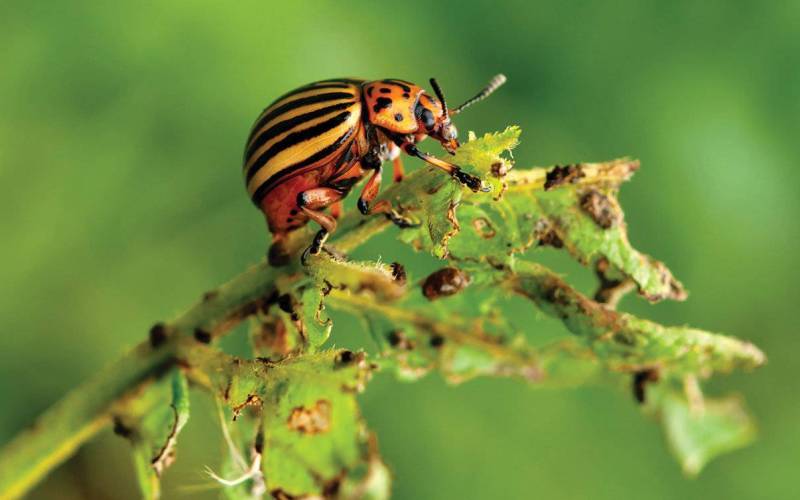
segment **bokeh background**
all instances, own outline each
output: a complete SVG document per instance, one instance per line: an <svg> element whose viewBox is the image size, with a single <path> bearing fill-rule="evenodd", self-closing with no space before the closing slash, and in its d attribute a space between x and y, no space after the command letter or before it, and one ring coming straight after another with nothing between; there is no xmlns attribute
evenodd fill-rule
<svg viewBox="0 0 800 500"><path fill-rule="evenodd" d="M711 394L742 393L760 423L758 443L713 462L696 480L685 479L666 448L658 425L642 416L627 391L604 387L542 391L511 380L483 379L452 388L435 375L413 385L379 375L362 398L365 413L394 472L395 499L532 498L797 498L800 437L797 373L798 255L799 226L800 3L794 1L438 2L213 2L31 2L7 0L0 5L0 438L3 443L68 390L142 338L153 321L174 316L207 290L261 258L268 242L261 217L246 198L240 176L241 150L252 119L277 95L300 84L335 76L396 77L422 82L436 75L454 103L471 95L494 73L504 71L510 82L491 99L459 117L459 129L484 132L519 123L524 141L515 153L519 167L635 155L644 165L621 193L633 244L665 261L692 292L687 303L652 306L635 297L626 298L622 308L668 324L685 323L751 340L767 352L770 364L756 372L717 378L706 386ZM90 443L35 490L30 498L137 498L127 444L108 431ZM219 464L219 434L208 402L198 393L175 467L165 477L165 498L216 498L201 469ZM360 251L359 256L404 261L418 279L437 264L396 245L391 231ZM557 322L516 317L533 341L565 334ZM591 273L546 252L542 257L585 290L590 287ZM335 330L339 346L364 343L356 324L343 319Z"/></svg>

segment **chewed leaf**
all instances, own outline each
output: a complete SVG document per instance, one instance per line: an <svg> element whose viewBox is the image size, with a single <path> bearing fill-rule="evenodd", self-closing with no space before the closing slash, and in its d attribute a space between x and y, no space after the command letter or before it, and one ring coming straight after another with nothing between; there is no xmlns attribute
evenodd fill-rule
<svg viewBox="0 0 800 500"><path fill-rule="evenodd" d="M444 176L442 183L434 190L418 200L420 219L419 226L401 231L397 238L411 245L417 250L424 250L429 251L439 258L444 258L447 254L447 244L450 238L460 230L455 211L462 197L462 187Z"/></svg>
<svg viewBox="0 0 800 500"><path fill-rule="evenodd" d="M312 276L318 288L327 292L332 289L348 290L358 293L369 293L381 300L392 300L401 297L406 291L406 279L405 272L402 266L398 264L392 264L388 265L374 262L359 262L333 258L324 254L310 258L311 265L306 269Z"/></svg>
<svg viewBox="0 0 800 500"><path fill-rule="evenodd" d="M352 295L333 293L330 299L331 306L348 311L361 319L383 354L383 365L393 369L400 379L411 381L416 380L433 370L438 370L450 383L459 383L478 376L501 376L516 377L528 380L537 380L540 376L537 357L530 347L503 319L486 311L482 305L494 301L494 297L470 304L470 313L465 313L468 298L451 297L439 300L427 308L423 307L428 300L420 294L397 305L377 304Z"/></svg>
<svg viewBox="0 0 800 500"><path fill-rule="evenodd" d="M323 291L318 287L309 287L302 291L301 298L302 323L303 333L308 345L310 351L312 352L326 342L329 337L333 325L332 321L327 315L324 310L323 297Z"/></svg>
<svg viewBox="0 0 800 500"><path fill-rule="evenodd" d="M419 227L402 231L398 236L401 240L412 245L415 249L429 251L439 258L447 257L449 240L458 234L462 227L457 217L456 212L466 191L462 186L443 176L441 182L432 188L415 202L421 219ZM513 163L502 155L517 145L520 132L519 127L509 127L503 132L486 134L478 140L471 133L470 140L461 146L452 159L454 163L463 167L465 171L480 175L491 186L495 198L500 197L506 186L504 178ZM483 199L490 201L494 197L482 192L476 195L468 195L466 199Z"/></svg>
<svg viewBox="0 0 800 500"><path fill-rule="evenodd" d="M456 211L461 230L449 240L450 256L456 260L512 265L512 256L522 254L532 247L552 247L566 250L582 264L594 267L603 275L607 286L618 285L629 279L648 300L655 301L667 298L683 300L686 295L680 282L675 279L664 264L635 250L630 244L622 210L617 199L618 186L638 168L638 162L624 159L605 163L586 163L548 169L513 170L506 177L509 187L502 199L494 200L476 196L464 200Z"/></svg>
<svg viewBox="0 0 800 500"><path fill-rule="evenodd" d="M339 494L339 498L346 499L373 500L385 500L390 497L391 489L391 481L392 477L389 468L380 459L377 454L373 454L367 463L361 465L349 473L340 486Z"/></svg>
<svg viewBox="0 0 800 500"><path fill-rule="evenodd" d="M175 459L177 437L188 420L189 414L189 400L187 379L180 370L174 369L169 376L164 378L148 387L142 396L130 402L116 411L115 424L118 430L129 438L133 446L134 463L141 492L144 498L155 499L160 497L160 477Z"/></svg>
<svg viewBox="0 0 800 500"><path fill-rule="evenodd" d="M624 275L633 280L642 295L653 302L667 298L683 300L686 295L680 282L675 279L664 264L635 250L629 242L623 213L616 197L616 188L600 185L590 185L585 181L577 185L563 185L549 191L535 193L532 197L540 211L541 218L562 243L565 249L584 265L596 265L600 259L604 259Z"/></svg>
<svg viewBox="0 0 800 500"><path fill-rule="evenodd" d="M263 419L264 445L263 468L267 491L275 495L279 492L290 496L318 495L336 488L349 473L371 460L366 432L357 404L356 395L363 387L371 369L363 354L355 354L349 351L327 351L314 355L309 355L277 364L270 370L271 376L264 390Z"/></svg>
<svg viewBox="0 0 800 500"><path fill-rule="evenodd" d="M468 171L479 175L491 186L493 199L499 199L507 187L506 176L513 166L513 162L504 156L518 145L521 129L517 126L509 126L503 132L486 133L479 139L473 132L469 133L468 141L458 149L453 159L454 163L462 166Z"/></svg>
<svg viewBox="0 0 800 500"><path fill-rule="evenodd" d="M265 485L261 465L263 449L263 437L260 433L262 424L258 416L251 413L247 413L235 420L229 408L225 407L218 401L219 420L224 440L227 448L223 455L222 463L219 475L209 469L208 473L212 478L223 486L223 495L230 500L250 500L262 498L265 491Z"/></svg>
<svg viewBox="0 0 800 500"><path fill-rule="evenodd" d="M669 446L680 462L685 473L689 475L697 475L710 460L719 455L748 445L756 438L756 432L754 422L743 407L739 398L731 397L716 399L707 399L697 408L691 408L683 394L671 392L662 396L660 403L661 418Z"/></svg>

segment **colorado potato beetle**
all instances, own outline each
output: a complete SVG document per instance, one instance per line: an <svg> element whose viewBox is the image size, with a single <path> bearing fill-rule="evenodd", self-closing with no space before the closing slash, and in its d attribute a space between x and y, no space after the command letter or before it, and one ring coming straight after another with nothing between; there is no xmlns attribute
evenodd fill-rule
<svg viewBox="0 0 800 500"><path fill-rule="evenodd" d="M253 203L263 212L273 237L269 260L278 265L284 256L281 245L287 234L312 220L321 226L311 245L303 254L303 262L309 254L318 254L329 235L334 232L341 202L355 184L368 174L369 178L361 192L357 205L362 215L381 213L402 228L412 224L397 212L387 200L371 205L380 189L383 162L393 161L394 181L402 181L403 173L400 152L416 157L444 171L474 191L487 190L480 179L463 171L460 167L419 150L416 144L428 136L440 142L447 152L454 154L459 144L451 117L488 96L506 81L505 75L497 75L479 93L456 108L448 109L442 90L435 79L429 80L436 96L405 80L389 79L371 81L343 78L314 82L286 93L264 109L253 125L245 148L243 169L246 186ZM323 211L331 206L330 215Z"/></svg>

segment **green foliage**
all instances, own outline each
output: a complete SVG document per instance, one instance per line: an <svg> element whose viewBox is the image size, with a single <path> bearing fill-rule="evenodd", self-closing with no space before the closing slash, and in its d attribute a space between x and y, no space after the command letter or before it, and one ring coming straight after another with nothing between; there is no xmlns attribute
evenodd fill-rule
<svg viewBox="0 0 800 500"><path fill-rule="evenodd" d="M158 497L158 478L172 456L177 435L188 416L186 378L212 394L218 402L227 449L219 474L210 473L230 498L325 496L347 498L387 498L391 476L379 457L376 440L364 426L356 397L376 369L383 368L410 382L436 370L453 384L480 376L514 377L536 385L558 386L632 379L637 399L648 402L663 423L671 446L686 472L695 475L710 458L752 441L754 423L732 398L691 405L703 397L696 379L740 368L755 368L764 362L764 355L749 343L692 328L663 326L614 309L621 295L635 287L647 300L685 299L685 291L664 265L630 246L616 192L639 166L628 159L518 171L509 152L519 141L519 128L511 127L500 133L474 137L461 147L454 160L494 188L491 194L470 193L438 171L418 170L382 196L422 223L399 233L400 240L445 262L442 269L428 276L419 288L411 286L403 265L350 261L336 250L350 250L389 226L385 220L347 213L332 241L331 255L313 256L306 267L294 260L285 269L259 265L207 295L205 300L153 337L143 359L167 350L178 366L113 407L114 416L131 437L143 495ZM541 311L561 321L573 337L534 348L514 324L528 317L503 317L500 306L512 293L528 300ZM583 295L552 271L530 259L542 245L564 250L581 264L595 268L599 283L594 300ZM326 347L335 330L327 307L347 312L359 319L373 340L376 356ZM219 337L249 317L252 355L248 360L228 355L205 342ZM292 234L295 257L308 242L309 229ZM142 375L159 375L151 363L144 366ZM671 389L680 382L690 389L684 394Z"/></svg>
<svg viewBox="0 0 800 500"><path fill-rule="evenodd" d="M320 354L304 356L276 366L264 388L263 405L263 470L268 491L280 491L293 496L320 494L325 491L339 488L339 483L361 464L366 465L369 461L368 436L359 413L356 396L369 376L370 368L362 354L355 354L348 351L326 351Z"/></svg>
<svg viewBox="0 0 800 500"><path fill-rule="evenodd" d="M144 498L153 499L160 497L160 484L159 479L164 470L175 460L177 437L189 418L189 404L188 383L184 374L177 369L173 369L170 375L162 378L146 388L143 394L128 401L124 401L115 412L115 418L117 431L130 439L133 449L133 459L139 484Z"/></svg>
<svg viewBox="0 0 800 500"><path fill-rule="evenodd" d="M744 408L741 399L735 396L716 399L700 399L691 403L684 393L664 388L661 394L657 394L655 403L659 416L663 423L667 440L671 449L676 456L686 474L694 476L711 460L716 456L747 445L753 442L756 436L755 425Z"/></svg>

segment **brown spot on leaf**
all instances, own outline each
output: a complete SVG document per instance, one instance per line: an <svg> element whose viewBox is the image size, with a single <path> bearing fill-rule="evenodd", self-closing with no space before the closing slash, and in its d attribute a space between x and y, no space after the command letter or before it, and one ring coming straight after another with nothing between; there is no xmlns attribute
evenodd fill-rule
<svg viewBox="0 0 800 500"><path fill-rule="evenodd" d="M167 329L164 323L159 322L152 326L149 332L149 338L150 344L152 348L157 348L165 342L167 338Z"/></svg>
<svg viewBox="0 0 800 500"><path fill-rule="evenodd" d="M545 218L541 218L537 222L534 229L534 237L539 246L551 246L555 248L562 248L564 244L562 240L549 220Z"/></svg>
<svg viewBox="0 0 800 500"><path fill-rule="evenodd" d="M280 489L275 489L270 492L271 496L276 500L294 500L298 499L298 497L291 495L283 490L279 488Z"/></svg>
<svg viewBox="0 0 800 500"><path fill-rule="evenodd" d="M311 435L324 433L330 431L331 403L326 400L318 400L313 406L309 407L298 406L293 409L287 421L287 425L291 430L296 431L302 434L307 434Z"/></svg>
<svg viewBox="0 0 800 500"><path fill-rule="evenodd" d="M258 328L251 337L256 352L273 354L280 358L286 357L291 350L289 333L282 318L276 315L267 315L261 322Z"/></svg>
<svg viewBox="0 0 800 500"><path fill-rule="evenodd" d="M601 257L595 264L595 273L599 281L599 286L597 291L594 296L594 300L607 306L612 309L615 309L621 298L635 287L635 283L630 278L613 279L608 276L612 269L611 265L605 257Z"/></svg>
<svg viewBox="0 0 800 500"><path fill-rule="evenodd" d="M255 406L261 406L262 402L261 398L255 394L250 394L244 402L232 408L234 422L238 418L242 411L248 407Z"/></svg>
<svg viewBox="0 0 800 500"><path fill-rule="evenodd" d="M492 164L490 171L492 176L499 178L505 177L510 169L510 167L505 161L501 160Z"/></svg>
<svg viewBox="0 0 800 500"><path fill-rule="evenodd" d="M659 372L657 368L649 368L647 369L641 370L634 373L632 381L632 390L634 397L638 403L642 404L646 402L646 389L647 385L658 381L660 376Z"/></svg>
<svg viewBox="0 0 800 500"><path fill-rule="evenodd" d="M576 183L581 178L586 177L580 165L576 164L577 165L571 165L561 166L557 165L547 172L544 187L546 191L562 185L566 183Z"/></svg>
<svg viewBox="0 0 800 500"><path fill-rule="evenodd" d="M616 208L610 199L605 195L594 189L584 194L581 198L580 203L581 208L593 219L598 226L604 229L609 229L617 223L619 218Z"/></svg>
<svg viewBox="0 0 800 500"><path fill-rule="evenodd" d="M132 437L134 433L134 429L125 424L118 416L114 416L113 421L113 430L114 434L124 438L128 439Z"/></svg>
<svg viewBox="0 0 800 500"><path fill-rule="evenodd" d="M613 340L618 343L627 347L634 347L636 344L636 339L634 334L630 332L624 331L618 331L613 334Z"/></svg>
<svg viewBox="0 0 800 500"><path fill-rule="evenodd" d="M218 291L214 290L206 292L203 296L202 299L203 302L208 302L212 300L218 296Z"/></svg>
<svg viewBox="0 0 800 500"><path fill-rule="evenodd" d="M424 296L430 300L434 300L440 297L453 295L464 289L470 282L469 276L461 270L453 267L446 267L434 272L426 278L422 285L422 291Z"/></svg>
<svg viewBox="0 0 800 500"><path fill-rule="evenodd" d="M388 336L388 340L391 346L397 349L402 350L413 350L415 347L415 342L407 337L403 331L399 330L395 330L390 332Z"/></svg>
<svg viewBox="0 0 800 500"><path fill-rule="evenodd" d="M407 280L407 275L404 266L397 262L393 262L390 266L392 273L393 278L401 285L405 284Z"/></svg>
<svg viewBox="0 0 800 500"><path fill-rule="evenodd" d="M194 336L197 341L204 344L209 344L212 339L212 335L208 332L200 328L196 328L194 331Z"/></svg>
<svg viewBox="0 0 800 500"><path fill-rule="evenodd" d="M484 217L480 217L473 220L472 225L475 230L479 235L481 237L485 239L491 239L496 235L496 231L493 227L488 219Z"/></svg>
<svg viewBox="0 0 800 500"><path fill-rule="evenodd" d="M355 359L356 355L352 351L348 350L344 350L337 354L336 359L337 364L344 364L344 365L352 363Z"/></svg>

